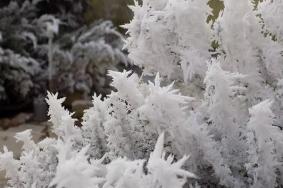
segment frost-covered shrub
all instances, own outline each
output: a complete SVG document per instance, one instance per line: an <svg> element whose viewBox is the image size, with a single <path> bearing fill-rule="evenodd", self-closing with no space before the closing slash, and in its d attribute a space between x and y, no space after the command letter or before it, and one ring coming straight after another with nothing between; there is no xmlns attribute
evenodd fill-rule
<svg viewBox="0 0 283 188"><path fill-rule="evenodd" d="M135 60L133 63L144 67L146 72L154 72L158 71L161 75L165 75L172 78L178 78L183 75L185 82L195 74L204 75L206 70L206 61L210 56L209 50L210 44L211 32L209 32L209 26L206 22L207 17L211 10L207 4L208 0L190 1L183 0L179 1L157 1L147 1L143 1L143 5L139 6L137 2L135 6L131 7L134 13L134 17L130 24L125 26L128 30L129 36L126 46L130 52L129 57Z"/></svg>
<svg viewBox="0 0 283 188"><path fill-rule="evenodd" d="M34 88L34 83L35 77L39 75L42 70L40 66L36 60L30 57L27 57L16 54L12 51L3 49L0 46L0 73L1 71L0 79L0 83L2 90L0 90L0 101L5 101L12 102L8 100L22 100L17 96L27 97L30 91L30 90Z"/></svg>
<svg viewBox="0 0 283 188"><path fill-rule="evenodd" d="M224 9L213 23L206 23L211 10L206 0L144 0L140 6L137 2L132 8L135 17L127 26L129 36L125 43L133 63L143 68L143 73L141 77L130 71L119 72L109 71L114 89L111 93L104 98L100 95L93 96L93 107L85 112L81 128L73 127L75 120L70 117L70 113L61 106L63 99L59 99L55 96L49 94L50 116L57 139L46 139L49 147L55 148L53 155L49 154L50 159L42 163L42 169L53 168L42 172L48 173L50 177L45 185L63 187L112 187L219 187L255 187L259 188L283 186L282 173L283 141L282 126L283 128L282 108L283 87L282 46L280 27L280 19L273 12L269 14L267 10L279 10L281 1L265 1L255 5L245 0L224 0ZM21 178L33 173L34 168L17 168L19 164L35 165L12 159L12 154L5 149L0 162L2 169L6 169L7 176L11 178L10 185L15 187L20 184ZM42 143L32 144L28 132L17 135L17 139L28 143L23 146L25 150L33 150ZM27 178L23 180L37 187L41 179L35 176L32 181ZM179 169L181 164L193 174ZM171 155L163 155L160 161L162 150L166 151ZM41 161L37 155L33 161ZM188 161L184 156L191 155ZM188 180L184 177L195 177ZM49 162L55 158L57 162ZM217 44L212 49L212 43ZM26 151L21 154L26 157ZM26 158L21 156L20 161Z"/></svg>
<svg viewBox="0 0 283 188"><path fill-rule="evenodd" d="M144 0L142 4L137 3L131 7L134 13L134 19L126 26L129 36L126 43L129 52L129 56L136 65L144 68L143 76L158 72L162 75L165 83L174 79L177 83L176 87L182 90L184 94L196 98L185 112L186 125L181 128L183 134L187 128L186 140L179 143L178 147L184 147L180 155L190 151L192 164L187 163L189 168L200 177L199 183L203 186L222 185L229 187L274 187L282 185L281 179L282 173L282 156L281 147L283 135L281 131L282 123L282 84L282 37L280 15L281 1L265 1L254 4L250 1L242 0L238 1L228 0L223 1L225 7L215 21L207 23L208 16L212 14L207 0L194 1L190 0L158 0L152 1ZM176 136L173 145L173 150L178 148L174 145L181 136ZM179 112L177 120L182 119ZM155 109L154 114L160 112ZM191 146L184 141L190 142Z"/></svg>
<svg viewBox="0 0 283 188"><path fill-rule="evenodd" d="M110 80L106 76L108 70L117 70L119 66L127 64L129 60L125 54L121 50L123 46L123 42L122 41L123 37L120 33L116 31L114 27L110 21L100 21L102 22L97 22L89 26L86 26L78 30L73 33L64 35L59 41L54 44L52 63L54 67L52 75L55 86L60 85L60 88L56 89L60 93L73 93L75 90L89 95L95 91L98 93L103 93L104 95L110 92L110 85L109 87Z"/></svg>
<svg viewBox="0 0 283 188"><path fill-rule="evenodd" d="M0 68L1 72L0 81L0 103L5 104L17 103L14 98L20 103L36 96L46 94L46 89L57 90L63 95L69 94L70 92L79 91L87 95L94 92L105 93L109 93L109 82L106 78L106 66L114 71L119 63L125 64L129 61L122 51L123 39L122 35L118 33L109 21L100 21L86 26L83 15L88 5L86 0L73 1L67 0L60 1L36 0L32 0L18 1L14 0L3 4L0 8L0 47L1 51ZM27 71L25 67L29 67Z"/></svg>

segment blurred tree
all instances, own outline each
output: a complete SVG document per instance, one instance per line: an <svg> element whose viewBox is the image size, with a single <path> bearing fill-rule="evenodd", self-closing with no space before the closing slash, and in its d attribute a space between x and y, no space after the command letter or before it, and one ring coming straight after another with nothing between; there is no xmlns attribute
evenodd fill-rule
<svg viewBox="0 0 283 188"><path fill-rule="evenodd" d="M0 113L13 106L17 108L26 103L31 103L33 99L37 96L46 94L48 80L54 81L53 91L60 91L62 95L67 95L71 92L79 91L86 95L95 92L107 94L106 67L113 69L121 62L125 62L126 58L121 51L122 45L122 35L116 32L111 22L97 22L92 25L89 21L87 27L84 17L84 12L89 9L88 0L16 0L12 1L1 1L0 5L0 109ZM47 68L51 65L52 69Z"/></svg>

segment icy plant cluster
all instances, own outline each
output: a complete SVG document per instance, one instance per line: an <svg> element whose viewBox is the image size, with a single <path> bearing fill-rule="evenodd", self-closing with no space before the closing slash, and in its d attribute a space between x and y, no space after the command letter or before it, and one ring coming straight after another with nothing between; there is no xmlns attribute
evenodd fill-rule
<svg viewBox="0 0 283 188"><path fill-rule="evenodd" d="M184 134L186 139L177 142L182 136L174 134L176 148L180 147L181 152L176 154L181 156L189 152L192 158L188 164L189 169L200 177L199 182L204 186L249 187L276 187L282 185L282 147L283 135L281 130L283 126L282 111L282 97L283 61L282 52L283 48L282 37L282 1L263 0L263 2L224 0L224 8L216 19L208 23L208 16L213 15L207 0L178 0L144 0L142 5L136 4L130 8L134 11L134 19L126 26L129 36L126 45L129 50L129 56L137 66L144 68L144 75L160 72L165 83L172 80L176 81L176 86L181 89L184 95L191 96L195 99L189 108L184 111L186 123L182 124L178 121L174 121L173 126L182 126L180 133ZM178 113L174 117L180 121L182 113ZM152 114L156 117L159 111L153 110ZM158 119L165 119L169 116L163 116ZM169 100L164 99L164 104Z"/></svg>
<svg viewBox="0 0 283 188"><path fill-rule="evenodd" d="M50 106L49 115L57 138L48 138L35 145L31 140L29 131L17 134L17 140L24 142L21 159L13 159L12 153L5 148L0 157L0 167L6 171L10 187L85 187L120 188L135 187L164 188L193 187L238 187L270 188L283 186L283 170L282 166L283 148L283 124L282 111L283 85L282 42L281 1L267 0L255 4L246 0L227 0L223 1L225 7L216 19L207 24L207 19L212 13L207 0L144 0L142 4L137 3L131 7L134 13L134 19L126 26L129 36L125 43L133 63L144 69L141 77L130 71L117 72L109 70L114 90L104 98L94 95L92 108L85 111L81 128L74 126L76 120L72 118L70 113L61 106L64 99L58 99L56 95L49 94L47 101ZM188 154L190 159L186 160Z"/></svg>
<svg viewBox="0 0 283 188"><path fill-rule="evenodd" d="M167 155L164 149L164 134L160 135L155 146L151 151L150 155L146 159L138 158L133 159L120 156L112 159L109 163L104 161L109 157L106 153L103 157L97 158L87 153L97 149L98 145L92 145L84 138L85 134L83 130L74 126L74 120L71 115L62 105L63 99L58 99L56 95L49 94L47 101L50 106L49 110L50 120L53 125L53 130L57 137L55 138L47 138L36 144L31 140L31 130L27 130L21 133L17 133L15 137L19 142L23 142L22 153L19 159L14 159L13 154L5 146L3 152L0 156L0 170L5 169L8 182L8 187L19 188L43 188L47 187L66 188L75 188L79 187L88 188L114 188L129 188L136 187L140 188L149 187L155 188L160 187L169 188L173 187L180 188L185 184L188 178L198 178L194 174L181 168L189 157L185 156L177 161L173 155ZM86 127L92 128L93 124L87 124L90 121L86 121ZM123 151L122 147L116 147L116 151ZM109 149L114 148L113 143L109 144Z"/></svg>

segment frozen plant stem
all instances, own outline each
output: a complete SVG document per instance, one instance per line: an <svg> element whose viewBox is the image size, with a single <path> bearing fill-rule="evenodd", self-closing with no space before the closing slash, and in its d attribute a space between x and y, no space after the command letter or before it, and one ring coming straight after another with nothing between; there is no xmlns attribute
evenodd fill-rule
<svg viewBox="0 0 283 188"><path fill-rule="evenodd" d="M48 38L48 81L49 91L54 91L53 82L53 47L52 49L53 45L53 35L50 35Z"/></svg>

